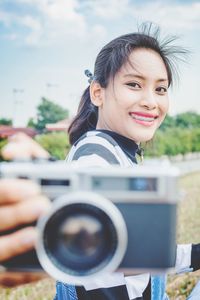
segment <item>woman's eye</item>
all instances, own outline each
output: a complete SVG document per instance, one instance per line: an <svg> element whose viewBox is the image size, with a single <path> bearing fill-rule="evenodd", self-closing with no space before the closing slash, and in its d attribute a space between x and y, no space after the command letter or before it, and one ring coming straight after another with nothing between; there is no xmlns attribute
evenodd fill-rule
<svg viewBox="0 0 200 300"><path fill-rule="evenodd" d="M139 84L135 82L132 82L125 84L129 86L137 89L141 88Z"/></svg>
<svg viewBox="0 0 200 300"><path fill-rule="evenodd" d="M159 87L155 90L161 94L163 94L167 93L167 88L163 87Z"/></svg>

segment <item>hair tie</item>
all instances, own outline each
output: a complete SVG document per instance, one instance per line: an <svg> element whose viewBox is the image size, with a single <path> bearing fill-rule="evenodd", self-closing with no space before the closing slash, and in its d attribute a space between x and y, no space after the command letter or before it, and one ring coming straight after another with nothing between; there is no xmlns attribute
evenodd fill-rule
<svg viewBox="0 0 200 300"><path fill-rule="evenodd" d="M89 78L88 81L89 83L93 82L91 81L94 80L94 76L88 69L84 71L85 75Z"/></svg>

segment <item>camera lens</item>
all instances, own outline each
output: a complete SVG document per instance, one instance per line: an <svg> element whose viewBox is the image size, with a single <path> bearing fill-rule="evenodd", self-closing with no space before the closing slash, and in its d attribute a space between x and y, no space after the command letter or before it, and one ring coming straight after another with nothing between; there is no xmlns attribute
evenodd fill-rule
<svg viewBox="0 0 200 300"><path fill-rule="evenodd" d="M61 227L59 232L60 240L62 245L63 251L67 251L76 261L85 258L90 257L96 253L101 245L103 234L103 227L99 220L95 219L93 216L80 214L76 214L73 216L68 218Z"/></svg>
<svg viewBox="0 0 200 300"><path fill-rule="evenodd" d="M39 220L38 226L40 233L39 239L36 248L39 260L43 268L52 276L58 280L78 284L82 279L87 280L106 272L110 272L116 269L120 263L126 250L127 242L127 231L125 223L120 212L112 202L97 194L90 192L78 192L70 194L64 195L58 198L52 210L49 215L44 217Z"/></svg>
<svg viewBox="0 0 200 300"><path fill-rule="evenodd" d="M76 203L63 207L52 216L46 225L44 233L44 246L49 257L51 258L58 268L70 274L77 275L87 275L95 272L98 268L102 268L109 260L113 255L117 247L117 239L116 230L109 216L105 214L105 212L94 206L88 204Z"/></svg>

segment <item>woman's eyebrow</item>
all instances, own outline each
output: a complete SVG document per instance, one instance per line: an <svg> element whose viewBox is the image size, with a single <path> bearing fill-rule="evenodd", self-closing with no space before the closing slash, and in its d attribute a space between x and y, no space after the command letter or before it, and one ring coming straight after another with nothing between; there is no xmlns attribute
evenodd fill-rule
<svg viewBox="0 0 200 300"><path fill-rule="evenodd" d="M128 77L132 77L137 78L142 80L146 80L147 79L143 76L138 74L130 73L131 74L126 74L122 77L126 77L124 78ZM166 78L159 78L161 79L157 79L156 82L166 82L164 81L168 82L168 79Z"/></svg>

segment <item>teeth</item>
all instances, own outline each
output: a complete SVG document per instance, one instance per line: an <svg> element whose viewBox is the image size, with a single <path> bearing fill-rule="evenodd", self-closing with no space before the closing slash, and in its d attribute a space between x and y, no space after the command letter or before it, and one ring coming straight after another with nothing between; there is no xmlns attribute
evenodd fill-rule
<svg viewBox="0 0 200 300"><path fill-rule="evenodd" d="M131 115L133 118L138 120L152 122L150 121L154 121L155 118L149 117L144 117L133 115Z"/></svg>

